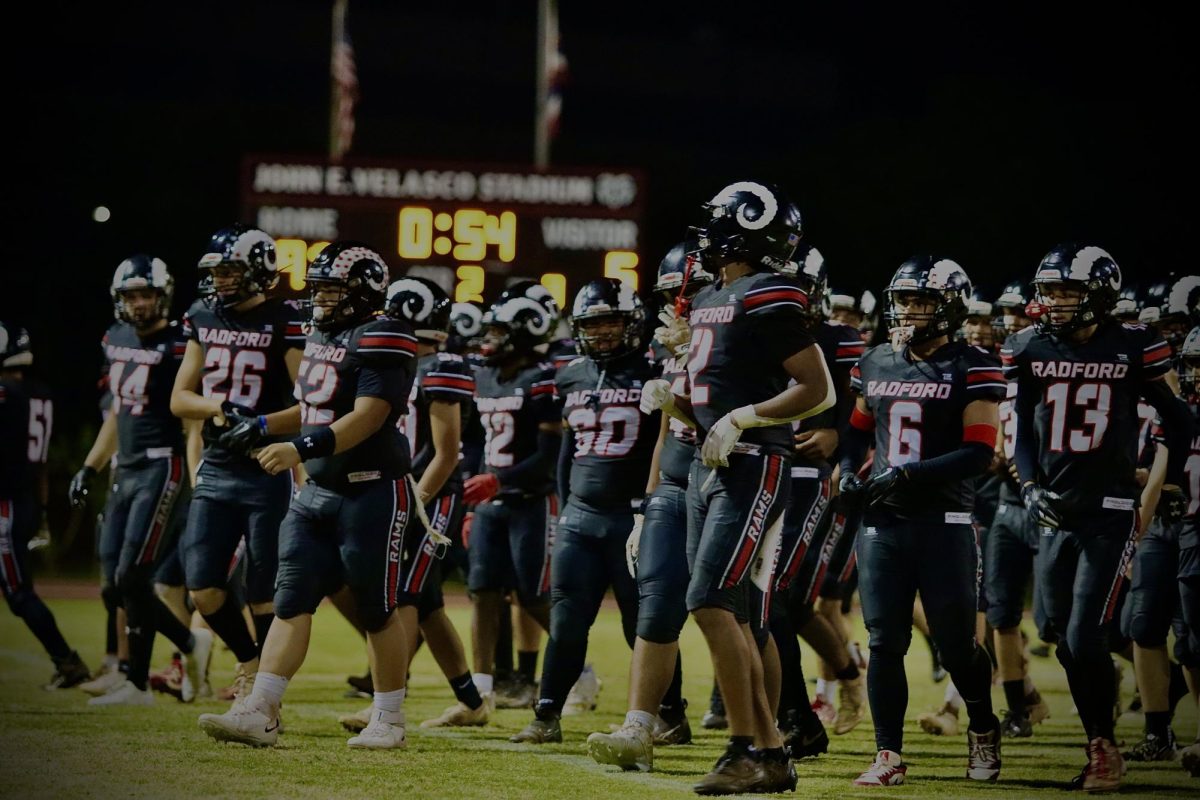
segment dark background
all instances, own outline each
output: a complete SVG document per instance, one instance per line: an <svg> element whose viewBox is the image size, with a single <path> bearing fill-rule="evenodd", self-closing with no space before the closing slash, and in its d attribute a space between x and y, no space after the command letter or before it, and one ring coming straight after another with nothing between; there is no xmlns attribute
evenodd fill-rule
<svg viewBox="0 0 1200 800"><path fill-rule="evenodd" d="M806 238L824 252L837 289L877 289L904 258L923 249L953 257L992 295L1012 277L1030 276L1041 255L1059 240L1086 237L1109 249L1133 281L1175 270L1191 219L1181 200L1191 187L1194 129L1184 122L1195 86L1183 19L1123 4L1117 13L997 4L942 6L788 3L786 10L750 3L567 2L561 10L562 46L570 65L555 163L639 166L649 177L649 209L643 234L643 264L652 264L680 235L700 202L730 180L751 177L779 182L794 195L805 214ZM138 250L164 257L177 276L177 311L194 296L194 264L210 233L238 217L238 165L243 152L321 154L327 149L330 2L240 2L22 6L28 20L9 31L8 213L0 318L30 328L40 369L59 393L55 475L60 483L78 461L97 416L98 339L112 318L106 287L117 262ZM528 163L533 153L535 0L424 3L351 0L349 19L361 88L354 156ZM112 209L112 221L97 225L90 216L98 204Z"/></svg>

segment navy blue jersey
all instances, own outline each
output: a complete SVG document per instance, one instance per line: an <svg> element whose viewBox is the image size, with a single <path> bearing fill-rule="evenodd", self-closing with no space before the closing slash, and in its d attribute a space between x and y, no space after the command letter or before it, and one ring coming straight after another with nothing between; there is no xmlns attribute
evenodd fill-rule
<svg viewBox="0 0 1200 800"><path fill-rule="evenodd" d="M554 366L556 370L560 370L580 355L576 343L571 339L561 339L550 343L547 349L546 360L550 361Z"/></svg>
<svg viewBox="0 0 1200 800"><path fill-rule="evenodd" d="M48 461L49 445L53 429L54 415L54 406L52 394L48 386L36 378L26 377L24 383L30 404L29 441L28 458L37 467L43 467Z"/></svg>
<svg viewBox="0 0 1200 800"><path fill-rule="evenodd" d="M407 411L410 392L415 374L417 341L408 322L380 316L360 325L333 333L315 329L308 335L293 394L301 406L302 435L324 428L351 413L358 397L380 398L392 406L383 425L359 444L338 454L306 461L305 467L311 479L324 488L340 491L353 484L381 479L400 479L410 471L410 457L407 440L397 428L397 420Z"/></svg>
<svg viewBox="0 0 1200 800"><path fill-rule="evenodd" d="M410 392L407 412L399 421L400 428L408 440L413 459L412 472L419 479L436 454L431 437L430 406L435 401L459 406L462 432L466 432L472 412L475 382L473 369L461 356L443 352L428 354L418 361L416 376ZM462 487L462 475L456 468L444 485L442 493Z"/></svg>
<svg viewBox="0 0 1200 800"><path fill-rule="evenodd" d="M140 336L132 325L125 323L114 324L103 337L102 348L107 361L110 386L117 412L118 446L117 458L119 466L132 466L140 464L151 458L159 458L183 451L184 438L181 422L170 410L170 397L186 346L186 340L179 324L172 322L161 330L144 338Z"/></svg>
<svg viewBox="0 0 1200 800"><path fill-rule="evenodd" d="M1144 326L1107 321L1101 324L1085 344L1070 343L1029 328L1007 338L1001 355L1007 377L1018 384L1017 406L1033 408L1033 428L1037 443L1039 475L1022 475L1023 480L1034 480L1063 497L1062 510L1067 513L1136 508L1141 494L1135 476L1141 427L1137 405L1146 382L1161 379L1171 368L1171 349L1158 333Z"/></svg>
<svg viewBox="0 0 1200 800"><path fill-rule="evenodd" d="M1005 399L999 403L999 432L1001 436L1001 451L1006 463L1005 470L999 493L999 502L1011 505L1023 506L1023 502L1020 497L1020 487L1016 479L1012 477L1009 465L1014 463L1017 426L1017 419L1015 401L1017 390L1017 383L1009 381L1006 385Z"/></svg>
<svg viewBox="0 0 1200 800"><path fill-rule="evenodd" d="M979 400L999 402L1004 398L1006 388L998 361L990 353L957 340L940 347L927 360L915 360L906 346L897 353L889 342L869 349L851 373L852 387L861 394L875 422L875 448L873 475L891 467L932 459L959 449L963 443L963 412L970 403ZM889 514L903 519L969 523L974 508L976 475L940 484L903 484L883 501L882 506ZM952 519L947 514L960 515Z"/></svg>
<svg viewBox="0 0 1200 800"><path fill-rule="evenodd" d="M679 486L687 487L692 462L695 456L697 441L695 430L673 417L668 417L668 434L659 456L659 473L666 479ZM672 393L681 396L688 395L687 370L685 357L678 358L670 357L664 363L661 377L671 383Z"/></svg>
<svg viewBox="0 0 1200 800"><path fill-rule="evenodd" d="M727 285L714 284L704 288L694 299L690 311L691 341L688 354L688 368L691 385L691 401L697 423L702 434L724 415L738 408L770 400L788 387L790 377L782 365L785 360L814 344L814 336L804 329L802 313L807 304L807 295L790 279L781 275L765 272L746 275ZM766 452L787 453L792 452L792 429L788 424L746 430L740 437L740 444L760 446Z"/></svg>
<svg viewBox="0 0 1200 800"><path fill-rule="evenodd" d="M305 348L305 340L300 309L295 302L269 297L265 302L244 312L214 308L198 300L183 317L184 336L200 345L205 354L200 393L205 397L232 402L250 409L257 414L269 414L292 406L292 383L284 356L288 350ZM207 435L204 458L207 463L257 468L257 464L247 457L232 453L210 444Z"/></svg>
<svg viewBox="0 0 1200 800"><path fill-rule="evenodd" d="M855 328L832 321L825 321L813 331L829 370L833 385L837 394L835 406L815 416L792 423L793 432L800 432L828 428L841 431L849 417L855 401L854 394L849 391L849 374L867 349ZM830 475L837 455L835 451L828 460L823 461L795 456L793 468L817 468L822 478Z"/></svg>
<svg viewBox="0 0 1200 800"><path fill-rule="evenodd" d="M636 352L608 362L602 367L589 357L576 358L559 370L556 381L558 395L563 400L562 418L574 434L575 450L570 473L570 495L594 509L629 511L632 502L643 497L660 422L658 415L643 416L639 410L642 387L658 373L641 353Z"/></svg>
<svg viewBox="0 0 1200 800"><path fill-rule="evenodd" d="M551 362L538 362L520 368L508 378L502 377L499 366L483 366L476 374L476 405L486 437L481 471L495 473L527 459L537 452L539 427L543 423L559 424L560 415L555 389L555 369ZM533 494L544 495L554 492L554 464L549 463L543 480L528 488ZM525 490L503 487L500 494L525 494Z"/></svg>
<svg viewBox="0 0 1200 800"><path fill-rule="evenodd" d="M28 433L30 424L29 399L25 388L19 380L0 379L0 498L8 500L27 497L33 488L33 467L28 457L29 441Z"/></svg>
<svg viewBox="0 0 1200 800"><path fill-rule="evenodd" d="M1180 548L1200 546L1200 425L1196 425L1196 433L1191 440L1190 453L1184 468L1188 486L1184 488L1189 500L1180 535ZM1190 404L1194 420L1200 421L1200 406Z"/></svg>

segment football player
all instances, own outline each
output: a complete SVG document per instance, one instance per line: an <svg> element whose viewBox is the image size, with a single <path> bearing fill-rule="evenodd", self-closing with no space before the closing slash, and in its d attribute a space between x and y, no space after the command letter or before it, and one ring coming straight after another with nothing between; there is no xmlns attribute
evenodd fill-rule
<svg viewBox="0 0 1200 800"><path fill-rule="evenodd" d="M827 751L828 737L807 696L797 633L815 649L838 683L840 697L834 731L838 736L852 731L864 716L866 704L864 679L835 628L825 616L814 614L814 603L828 573L833 547L829 537L840 534L833 524L833 459L838 442L838 432L848 419L854 401L849 390L849 372L866 349L856 329L827 319L830 306L825 259L816 248L802 242L784 273L795 278L809 299L804 315L805 327L814 335L832 375L838 404L821 415L793 424L795 447L789 505L783 517L782 544L769 610L770 629L781 656L782 680L778 715L791 754L797 758Z"/></svg>
<svg viewBox="0 0 1200 800"><path fill-rule="evenodd" d="M494 707L493 696L481 697L472 679L461 638L445 613L441 586L445 561L434 543L435 536L456 539L463 520L462 479L459 464L462 431L473 410L474 370L461 355L437 351L449 337L451 301L440 286L421 277L406 277L389 286L388 316L410 322L417 340L417 372L409 398L407 414L400 420L413 454L413 474L417 481L417 494L434 529L420 545L422 553L405 579L405 591L419 593L418 614L419 629L458 700L436 718L422 722L422 727L486 725ZM410 647L415 650L416 641L410 641Z"/></svg>
<svg viewBox="0 0 1200 800"><path fill-rule="evenodd" d="M1170 723L1176 701L1188 692L1180 666L1171 663L1166 652L1167 636L1174 617L1180 613L1180 589L1175 577L1184 568L1181 511L1161 502L1154 495L1164 477L1160 463L1157 469L1152 466L1148 483L1142 494L1144 532L1135 555L1125 623L1125 634L1133 640L1135 668L1145 722L1145 737L1125 753L1125 758L1135 761L1174 760L1177 744ZM1156 326L1175 352L1176 362L1185 370L1187 364L1179 360L1178 348L1184 342L1176 335L1181 326L1200 324L1200 276L1184 276L1171 283ZM1189 637L1186 626L1176 631L1182 663L1187 664L1191 655L1186 646ZM1152 458L1165 464L1166 454L1159 452Z"/></svg>
<svg viewBox="0 0 1200 800"><path fill-rule="evenodd" d="M326 245L305 273L312 297L312 320L294 393L300 404L268 415L249 416L232 409L221 443L232 452L254 453L263 471L277 476L304 462L309 479L293 499L279 534L279 566L275 598L276 619L269 629L252 692L223 715L202 714L199 726L214 739L260 746L275 745L279 731L279 707L289 681L301 667L308 649L313 614L322 599L344 582L351 590L370 649L374 696L371 722L347 744L356 749L391 749L405 747L404 700L410 641L415 637L417 596L406 585L430 554L424 548L407 444L395 423L405 413L416 367L417 341L408 323L383 316L389 270L379 254L359 242L341 241ZM297 434L291 441L276 441L278 436Z"/></svg>
<svg viewBox="0 0 1200 800"><path fill-rule="evenodd" d="M1190 671L1193 700L1197 699L1197 689L1200 685L1200 516L1200 499L1195 488L1200 472L1200 436L1193 435L1189 452L1187 475L1192 487L1183 519L1179 537L1179 559L1177 579L1180 610L1187 636L1177 638L1175 647L1176 657ZM1192 329L1181 346L1177 363L1181 392L1189 404L1194 420L1200 420L1200 326ZM1200 777L1200 724L1194 742L1180 751L1180 759L1183 766L1194 777Z"/></svg>
<svg viewBox="0 0 1200 800"><path fill-rule="evenodd" d="M239 223L214 233L206 252L199 261L201 297L184 316L184 333L188 341L171 398L171 409L178 417L204 421L204 446L184 534L184 571L195 606L215 634L230 648L238 662L236 685L244 695L257 668L261 647L273 618L272 599L277 569L279 529L293 489L291 472L266 473L250 456L231 452L217 444L217 437L229 428L227 416L256 417L291 407L291 387L296 380L304 340L299 310L295 303L265 296L277 279L275 243L267 233ZM228 569L244 536L247 549L246 590L256 633L252 636L235 601L226 590Z"/></svg>
<svg viewBox="0 0 1200 800"><path fill-rule="evenodd" d="M656 374L643 348L644 311L641 300L629 285L609 277L587 282L576 295L572 309L573 336L582 354L557 373L556 390L562 401L563 437L558 468L558 492L565 508L558 524L551 565L551 603L550 628L534 721L510 740L527 743L562 742L560 717L569 692L583 670L590 628L610 585L619 605L626 640L632 648L636 634L638 590L626 566L626 544L634 525L634 512L640 509L659 426L658 417L642 420L639 409L642 387Z"/></svg>
<svg viewBox="0 0 1200 800"><path fill-rule="evenodd" d="M901 264L885 291L891 342L869 349L851 375L859 396L847 431L841 463L841 489L846 502L864 505L865 515L856 546L864 620L871 640L867 683L878 752L873 764L853 782L861 786L890 786L905 782L907 767L902 760L903 724L908 692L903 659L911 640L913 599L919 594L937 650L966 705L969 718L967 777L976 780L996 781L1001 767L999 722L992 711L990 693L991 665L986 652L975 642L978 551L972 521L975 479L991 465L997 434L997 404L1004 396L1004 382L995 358L961 341L950 341L966 315L971 285L964 270L950 259L921 254ZM871 444L876 448L871 476L864 482L855 475Z"/></svg>
<svg viewBox="0 0 1200 800"><path fill-rule="evenodd" d="M703 206L706 216L696 233L699 258L707 271L719 271L721 279L695 296L690 313L691 336L688 353L690 396L676 395L666 380L652 381L642 393L642 410L648 413L661 408L703 434L698 459L692 463L688 491L688 557L691 575L685 599L708 644L724 701L731 735L727 750L694 789L701 794L784 791L795 786L796 776L769 707L759 649L749 625L757 601L752 592L770 588L783 512L787 504L790 459L794 444L789 423L821 413L835 404L835 393L821 352L804 328L802 314L808 299L794 281L778 274L794 255L801 234L799 209L773 187L749 180L727 185Z"/></svg>
<svg viewBox="0 0 1200 800"><path fill-rule="evenodd" d="M54 664L55 670L46 689L69 688L88 680L88 670L78 655L66 642L52 613L35 591L29 569L28 546L38 527L34 461L30 456L34 443L31 439L31 403L24 379L24 370L33 363L33 353L28 332L0 322L0 585L11 612L23 620L45 649Z"/></svg>
<svg viewBox="0 0 1200 800"><path fill-rule="evenodd" d="M206 678L213 636L205 630L192 631L169 611L153 590L154 573L175 546L186 478L183 428L170 409L170 397L186 344L178 324L169 320L174 283L163 260L138 254L119 264L112 281L111 295L117 322L107 331L102 342L114 404L81 468L71 483L71 501L81 505L91 480L116 451L120 477L106 511L99 539L102 568L102 597L109 608L124 608L129 651L126 680L114 684L106 693L90 700L89 705L151 705L153 701L148 684L155 629L162 631L186 657L186 672L180 688L180 699L190 702Z"/></svg>
<svg viewBox="0 0 1200 800"><path fill-rule="evenodd" d="M1088 740L1088 763L1082 774L1082 788L1093 792L1118 789L1124 767L1114 742L1113 708L1115 697L1113 666L1108 650L1109 624L1136 542L1140 488L1134 474L1138 442L1137 403L1140 394L1161 414L1169 454L1164 495L1179 495L1192 427L1191 415L1163 378L1171 369L1171 347L1156 333L1141 326L1124 326L1110 317L1121 283L1120 269L1108 253L1096 245L1068 243L1056 247L1045 256L1035 274L1036 303L1030 306L1036 326L1008 338L1002 355L1007 375L1018 383L1015 456L1025 507L1041 531L1041 589L1047 613L1060 638L1057 649Z"/></svg>
<svg viewBox="0 0 1200 800"><path fill-rule="evenodd" d="M481 472L464 481L464 501L476 509L464 535L469 537L469 581L474 607L473 639L474 679L481 696L496 690L494 666L499 614L506 608L502 592L514 583L519 604L545 630L549 625L550 554L559 511L553 479L561 436L560 412L556 402L553 365L543 360L536 348L544 344L554 328L557 314L552 299L529 297L517 286L502 295L485 316L481 351L486 364L476 372L476 405L486 436ZM519 645L523 686L529 686L537 655L525 629Z"/></svg>
<svg viewBox="0 0 1200 800"><path fill-rule="evenodd" d="M621 729L611 733L592 733L587 740L588 751L596 761L630 769L651 770L654 744L685 744L692 739L681 689L682 677L678 638L687 616L685 597L688 582L686 488L695 448L695 430L666 415L662 415L647 488L647 497L641 517L636 518L626 546L630 572L637 582L639 596L636 638L630 673L629 709ZM694 249L685 242L675 245L660 262L654 292L663 300L662 327L658 328L651 349L663 352L662 378L670 382L676 394L686 394L686 351L690 333L686 326L687 307L695 294L714 279L688 251Z"/></svg>

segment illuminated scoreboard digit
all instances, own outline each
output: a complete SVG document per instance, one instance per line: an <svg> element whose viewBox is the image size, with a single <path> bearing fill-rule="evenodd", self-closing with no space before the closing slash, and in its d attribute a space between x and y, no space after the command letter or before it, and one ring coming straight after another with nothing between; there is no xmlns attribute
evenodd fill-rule
<svg viewBox="0 0 1200 800"><path fill-rule="evenodd" d="M527 277L542 282L565 308L574 292L585 282L599 276L616 277L638 288L645 186L641 174L630 169L566 168L541 173L527 168L358 161L337 165L314 159L250 156L243 162L242 201L244 219L276 236L284 291L303 292L305 267L330 240L359 239L381 253L392 268L393 278L414 273L435 280L458 300L492 300L511 281Z"/></svg>

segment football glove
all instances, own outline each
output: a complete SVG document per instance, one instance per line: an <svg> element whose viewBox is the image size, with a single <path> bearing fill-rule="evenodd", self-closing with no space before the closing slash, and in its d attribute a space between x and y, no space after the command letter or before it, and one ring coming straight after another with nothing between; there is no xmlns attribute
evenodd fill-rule
<svg viewBox="0 0 1200 800"><path fill-rule="evenodd" d="M498 492L500 488L500 482L496 475L489 472L472 476L465 481L463 497L465 503L469 505L477 505L491 500Z"/></svg>
<svg viewBox="0 0 1200 800"><path fill-rule="evenodd" d="M843 474L839 482L839 502L847 512L858 510L864 501L864 483L856 474L848 472Z"/></svg>
<svg viewBox="0 0 1200 800"><path fill-rule="evenodd" d="M248 409L226 401L221 407L226 420L223 431L217 438L216 445L231 452L246 455L263 441L265 433L259 420L259 416Z"/></svg>
<svg viewBox="0 0 1200 800"><path fill-rule="evenodd" d="M639 405L640 413L649 415L659 410L663 410L669 414L674 405L674 398L669 381L662 379L653 379L645 383L642 389Z"/></svg>
<svg viewBox="0 0 1200 800"><path fill-rule="evenodd" d="M1054 504L1061 501L1061 497L1057 494L1033 483L1029 483L1024 486L1021 491L1022 500L1031 519L1036 526L1057 529L1061 524L1061 515Z"/></svg>
<svg viewBox="0 0 1200 800"><path fill-rule="evenodd" d="M633 516L633 526L625 547L627 568L631 577L636 578L636 568L639 550L640 538L644 522L644 515L636 512Z"/></svg>
<svg viewBox="0 0 1200 800"><path fill-rule="evenodd" d="M97 474L96 469L85 465L72 478L69 488L69 498L73 507L81 507L86 503L86 499L90 492L92 481Z"/></svg>
<svg viewBox="0 0 1200 800"><path fill-rule="evenodd" d="M708 431L701 446L701 457L703 465L713 468L721 466L728 466L728 456L733 451L743 431L735 425L731 413L725 415L718 419Z"/></svg>
<svg viewBox="0 0 1200 800"><path fill-rule="evenodd" d="M897 489L901 484L907 480L907 476L902 467L889 467L883 471L872 476L863 485L863 491L867 508L873 508L879 504Z"/></svg>
<svg viewBox="0 0 1200 800"><path fill-rule="evenodd" d="M1172 525L1182 519L1187 512L1188 501L1181 488L1172 486L1162 488L1156 511L1157 516L1161 519L1164 525Z"/></svg>

